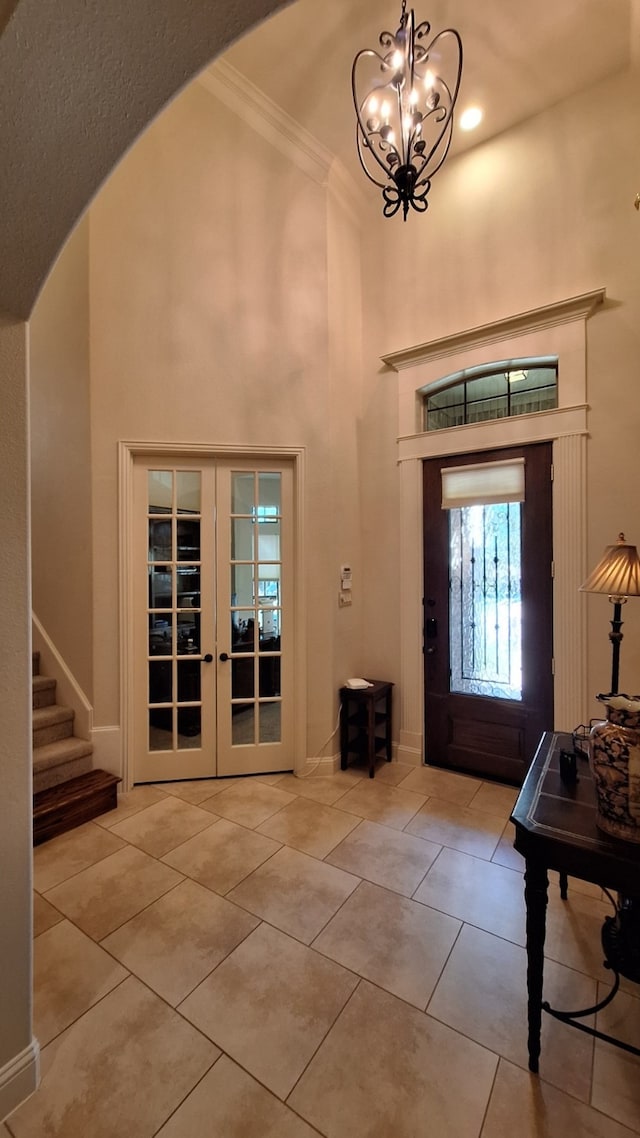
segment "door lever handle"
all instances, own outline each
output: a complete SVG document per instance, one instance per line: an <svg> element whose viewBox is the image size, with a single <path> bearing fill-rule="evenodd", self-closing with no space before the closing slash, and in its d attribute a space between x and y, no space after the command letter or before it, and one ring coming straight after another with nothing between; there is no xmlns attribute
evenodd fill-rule
<svg viewBox="0 0 640 1138"><path fill-rule="evenodd" d="M230 659L229 655L225 652L221 652L219 656L219 660L222 662L226 662Z"/></svg>
<svg viewBox="0 0 640 1138"><path fill-rule="evenodd" d="M210 653L206 653L202 658L202 662L209 663L213 662L213 655Z"/></svg>

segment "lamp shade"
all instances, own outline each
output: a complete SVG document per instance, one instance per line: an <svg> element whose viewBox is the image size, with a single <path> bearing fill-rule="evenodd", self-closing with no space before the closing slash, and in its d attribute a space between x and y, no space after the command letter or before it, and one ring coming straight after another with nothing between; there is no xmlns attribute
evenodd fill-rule
<svg viewBox="0 0 640 1138"><path fill-rule="evenodd" d="M601 560L580 588L581 591L606 594L617 597L640 596L640 559L636 547L626 542L624 534L620 533L616 544L606 548Z"/></svg>

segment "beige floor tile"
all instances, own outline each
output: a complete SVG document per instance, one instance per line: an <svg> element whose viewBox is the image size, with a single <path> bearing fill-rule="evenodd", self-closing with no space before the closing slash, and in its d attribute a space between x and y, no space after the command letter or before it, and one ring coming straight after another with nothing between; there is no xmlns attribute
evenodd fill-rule
<svg viewBox="0 0 640 1138"><path fill-rule="evenodd" d="M63 915L50 904L45 898L41 897L38 893L33 892L33 933L34 937L39 935L63 919Z"/></svg>
<svg viewBox="0 0 640 1138"><path fill-rule="evenodd" d="M524 873L525 863L523 856L515 850L513 843L514 837L514 828L512 822L507 822L499 842L491 859L494 862L508 868Z"/></svg>
<svg viewBox="0 0 640 1138"><path fill-rule="evenodd" d="M224 1054L160 1131L156 1138L282 1138L317 1138L317 1132L313 1130L301 1119Z"/></svg>
<svg viewBox="0 0 640 1138"><path fill-rule="evenodd" d="M461 927L460 921L364 881L312 944L314 948L408 1002L424 1010Z"/></svg>
<svg viewBox="0 0 640 1138"><path fill-rule="evenodd" d="M545 956L585 973L611 986L611 972L603 968L604 953L601 942L601 932L604 919L613 913L612 906L592 897L588 897L572 888L570 883L566 902L561 900L559 890L550 885L548 892L548 903L546 917Z"/></svg>
<svg viewBox="0 0 640 1138"><path fill-rule="evenodd" d="M181 875L136 848L127 846L51 890L48 898L54 905L93 939L100 940L139 912L182 880Z"/></svg>
<svg viewBox="0 0 640 1138"><path fill-rule="evenodd" d="M331 961L268 925L262 923L180 1006L180 1011L242 1066L269 1089L283 1099L287 1096L357 984L357 978Z"/></svg>
<svg viewBox="0 0 640 1138"><path fill-rule="evenodd" d="M95 819L96 823L108 829L120 822L136 814L147 807L163 800L164 796L161 790L151 785L142 785L134 787L131 791L118 794L117 807Z"/></svg>
<svg viewBox="0 0 640 1138"><path fill-rule="evenodd" d="M207 807L220 816L250 828L255 828L294 800L294 796L276 787L272 787L256 780L236 780L235 785L230 785L212 800Z"/></svg>
<svg viewBox="0 0 640 1138"><path fill-rule="evenodd" d="M259 832L311 855L317 858L323 858L349 833L359 824L359 819L353 815L332 807L300 797L292 797L292 802L281 811L259 827Z"/></svg>
<svg viewBox="0 0 640 1138"><path fill-rule="evenodd" d="M219 780L213 779L201 779L189 781L175 781L156 784L158 793L176 797L193 805L197 805L217 794L228 784L228 780ZM220 781L225 785L219 785Z"/></svg>
<svg viewBox="0 0 640 1138"><path fill-rule="evenodd" d="M124 839L154 857L160 857L190 837L212 825L215 819L210 812L199 808L172 796L164 796L161 801L150 806L122 822L112 827L111 832Z"/></svg>
<svg viewBox="0 0 640 1138"><path fill-rule="evenodd" d="M592 1105L635 1131L640 1132L640 1057L598 1040L595 1048ZM597 1015L597 1028L610 1036L640 1049L640 999L620 990L609 1006ZM610 985L599 985L598 998L603 998ZM636 993L639 986L634 985Z"/></svg>
<svg viewBox="0 0 640 1138"><path fill-rule="evenodd" d="M108 992L127 977L128 973L107 953L67 920L63 920L37 937L34 943L34 1032L42 1048L51 1041Z"/></svg>
<svg viewBox="0 0 640 1138"><path fill-rule="evenodd" d="M331 775L324 775L300 777L290 774L284 776L279 784L280 788L296 795L316 801L326 805L332 805L345 795L353 786L353 780L341 771Z"/></svg>
<svg viewBox="0 0 640 1138"><path fill-rule="evenodd" d="M496 1056L391 995L363 981L320 1048L288 1100L290 1105L329 1138L416 1138L433 1134L434 1138L478 1138L497 1063Z"/></svg>
<svg viewBox="0 0 640 1138"><path fill-rule="evenodd" d="M39 893L43 893L62 882L112 854L123 847L125 843L120 839L104 829L89 822L36 847L33 852L33 867L34 887Z"/></svg>
<svg viewBox="0 0 640 1138"><path fill-rule="evenodd" d="M504 820L480 811L435 799L429 799L406 827L406 831L442 845L489 860L495 852L504 828Z"/></svg>
<svg viewBox="0 0 640 1138"><path fill-rule="evenodd" d="M482 811L496 817L501 817L506 821L510 818L519 790L510 786L506 786L496 783L484 782L469 804L472 808Z"/></svg>
<svg viewBox="0 0 640 1138"><path fill-rule="evenodd" d="M150 1138L199 1081L219 1055L219 1050L132 976L117 987L42 1052L42 1080L39 1090L10 1116L9 1123L14 1138L117 1138Z"/></svg>
<svg viewBox="0 0 640 1138"><path fill-rule="evenodd" d="M103 946L165 1000L174 1006L187 996L259 923L257 919L193 881L184 881L102 941Z"/></svg>
<svg viewBox="0 0 640 1138"><path fill-rule="evenodd" d="M325 859L331 863L374 883L406 896L411 896L440 852L441 846L399 831L367 821L362 821Z"/></svg>
<svg viewBox="0 0 640 1138"><path fill-rule="evenodd" d="M414 792L390 786L383 782L367 779L361 781L340 800L340 809L378 823L400 830L404 829L407 824L425 803L425 796Z"/></svg>
<svg viewBox="0 0 640 1138"><path fill-rule="evenodd" d="M226 896L281 930L308 944L333 916L359 883L359 878L290 847L283 847Z"/></svg>
<svg viewBox="0 0 640 1138"><path fill-rule="evenodd" d="M604 902L608 901L601 887L590 882L569 876L568 883L568 889L569 893L578 893ZM559 875L556 871L548 870L549 889L559 889Z"/></svg>
<svg viewBox="0 0 640 1138"><path fill-rule="evenodd" d="M256 781L258 781L270 786L279 786L282 779L290 776L291 772L273 772L275 773L258 774L251 777Z"/></svg>
<svg viewBox="0 0 640 1138"><path fill-rule="evenodd" d="M516 1135L520 1138L605 1138L630 1138L629 1131L606 1117L598 1111L555 1088L544 1080L501 1059L484 1126L480 1138L505 1138Z"/></svg>
<svg viewBox="0 0 640 1138"><path fill-rule="evenodd" d="M245 779L233 777L218 777L204 780L192 780L181 782L165 782L154 785L165 794L183 798L194 802L193 794L199 800L198 804L220 793L229 787L237 785ZM203 793L206 787L207 793Z"/></svg>
<svg viewBox="0 0 640 1138"><path fill-rule="evenodd" d="M419 793L463 806L467 806L482 785L481 781L470 777L436 767L423 765L413 770L403 781L400 785L402 789L412 790Z"/></svg>
<svg viewBox="0 0 640 1138"><path fill-rule="evenodd" d="M431 1015L525 1069L528 1065L527 1038L527 962L525 949L465 924L458 938L427 1009ZM543 1018L540 1075L549 1082L586 1103L589 1099L593 1039L544 1014ZM578 973L547 960L544 977L544 996L554 1008L576 1008L592 1006L595 995L595 982Z"/></svg>
<svg viewBox="0 0 640 1138"><path fill-rule="evenodd" d="M454 850L444 848L414 895L414 899L471 924L524 946L526 942L524 888L522 874Z"/></svg>
<svg viewBox="0 0 640 1138"><path fill-rule="evenodd" d="M282 847L279 843L270 838L225 819L221 819L208 828L166 854L162 860L206 887L224 895Z"/></svg>
<svg viewBox="0 0 640 1138"><path fill-rule="evenodd" d="M413 770L418 769L408 764L395 761L389 762L385 761L376 767L375 778L377 781L392 785L397 786L410 775Z"/></svg>

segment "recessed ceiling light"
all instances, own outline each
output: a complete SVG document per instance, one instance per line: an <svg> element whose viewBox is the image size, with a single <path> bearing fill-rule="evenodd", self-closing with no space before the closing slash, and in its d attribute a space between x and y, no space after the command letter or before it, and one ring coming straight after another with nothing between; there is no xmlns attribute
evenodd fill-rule
<svg viewBox="0 0 640 1138"><path fill-rule="evenodd" d="M460 128L463 130L468 131L475 129L482 120L483 116L481 109L477 107L469 107L461 115L459 121Z"/></svg>

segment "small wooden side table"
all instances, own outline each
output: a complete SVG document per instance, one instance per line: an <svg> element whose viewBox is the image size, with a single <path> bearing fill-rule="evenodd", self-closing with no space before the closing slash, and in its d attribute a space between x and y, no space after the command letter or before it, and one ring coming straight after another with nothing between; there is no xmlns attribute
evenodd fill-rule
<svg viewBox="0 0 640 1138"><path fill-rule="evenodd" d="M370 687L355 690L344 685L340 689L341 713L340 739L341 743L341 769L346 770L348 763L349 754L354 753L367 759L369 767L369 777L374 778L376 755L384 749L388 763L392 758L392 694L393 682L370 680Z"/></svg>

